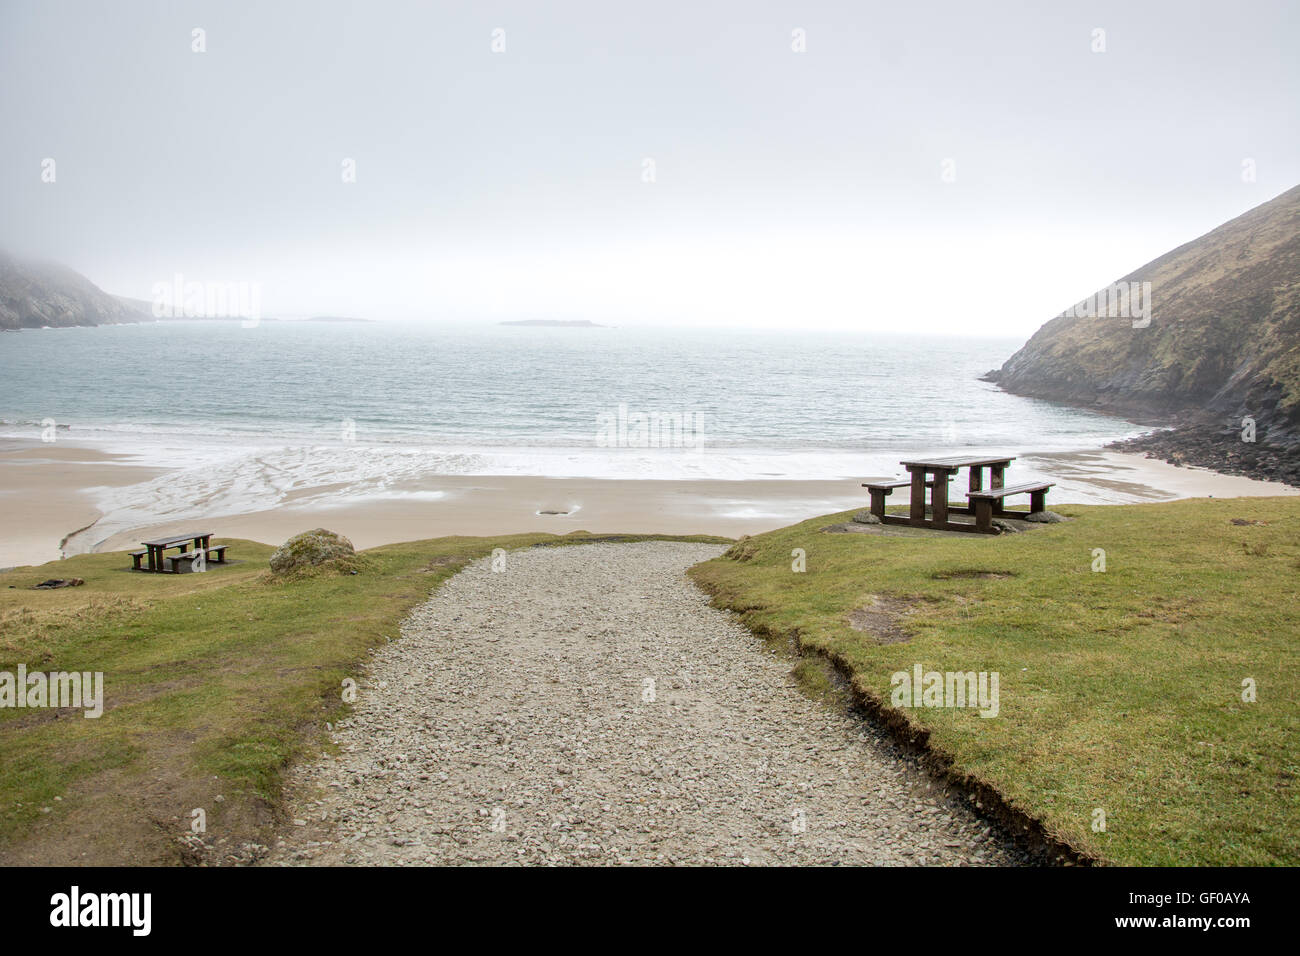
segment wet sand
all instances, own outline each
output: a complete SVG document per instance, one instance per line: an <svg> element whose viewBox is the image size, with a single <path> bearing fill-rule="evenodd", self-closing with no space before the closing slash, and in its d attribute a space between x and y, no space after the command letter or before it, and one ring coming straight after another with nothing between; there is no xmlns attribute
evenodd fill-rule
<svg viewBox="0 0 1300 956"><path fill-rule="evenodd" d="M275 509L232 514L205 514L201 509L186 519L124 528L112 524L96 509L96 490L129 486L163 475L166 470L131 464L127 457L63 442L8 442L0 447L0 567L43 563L73 552L123 550L157 534L196 530L276 544L301 531L322 525L347 536L360 548L445 535L480 535L534 531L706 533L732 537L763 532L815 516L867 505L862 476L837 480L627 480L509 476L438 476L370 498L330 496L328 485L290 496ZM1226 497L1300 494L1300 489L1192 468L1180 468L1155 459L1109 451L1023 456L1013 465L1015 476L1046 475L1057 481L1048 503L1157 501L1189 497Z"/></svg>
<svg viewBox="0 0 1300 956"><path fill-rule="evenodd" d="M162 470L127 463L127 457L60 443L8 443L0 451L0 568L51 561L63 557L62 544L66 538L96 522L103 515L95 506L95 489L128 486L162 475Z"/></svg>

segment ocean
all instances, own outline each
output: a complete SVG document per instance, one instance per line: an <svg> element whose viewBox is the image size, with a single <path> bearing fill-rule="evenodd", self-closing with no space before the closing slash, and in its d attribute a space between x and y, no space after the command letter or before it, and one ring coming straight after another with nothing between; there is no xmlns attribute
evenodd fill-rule
<svg viewBox="0 0 1300 956"><path fill-rule="evenodd" d="M996 451L1011 454L1089 449L1141 431L1135 425L1100 414L1006 394L978 378L1013 354L1021 340L823 332L357 323L175 321L89 328L34 330L0 335L0 438L54 438L126 455L129 462L181 469L148 491L154 516L202 500L213 514L250 511L325 492L332 498L408 494L440 475L537 475L553 477L695 479L835 479L899 473L898 458L913 453Z"/></svg>

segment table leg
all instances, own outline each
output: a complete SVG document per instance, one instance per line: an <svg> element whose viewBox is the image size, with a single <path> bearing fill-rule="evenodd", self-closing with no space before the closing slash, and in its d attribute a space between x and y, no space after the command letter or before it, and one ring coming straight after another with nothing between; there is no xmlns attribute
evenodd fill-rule
<svg viewBox="0 0 1300 956"><path fill-rule="evenodd" d="M1001 465L990 465L990 489L997 489L1004 487L1004 472L1005 466ZM993 512L996 514L1004 514L1003 499L996 499L993 505Z"/></svg>
<svg viewBox="0 0 1300 956"><path fill-rule="evenodd" d="M910 523L914 525L925 523L925 492L926 470L918 468L910 469L911 477Z"/></svg>
<svg viewBox="0 0 1300 956"><path fill-rule="evenodd" d="M885 515L885 498L888 493L888 489L870 489L870 512L874 515L882 519Z"/></svg>
<svg viewBox="0 0 1300 956"><path fill-rule="evenodd" d="M978 491L982 490L982 484L983 466L971 466L969 470L969 491Z"/></svg>
<svg viewBox="0 0 1300 956"><path fill-rule="evenodd" d="M948 473L944 471L937 471L934 475L934 480L932 494L932 520L935 526L944 527L948 520Z"/></svg>
<svg viewBox="0 0 1300 956"><path fill-rule="evenodd" d="M154 546L146 546L148 551L148 561L149 571L153 572L157 570L157 558Z"/></svg>

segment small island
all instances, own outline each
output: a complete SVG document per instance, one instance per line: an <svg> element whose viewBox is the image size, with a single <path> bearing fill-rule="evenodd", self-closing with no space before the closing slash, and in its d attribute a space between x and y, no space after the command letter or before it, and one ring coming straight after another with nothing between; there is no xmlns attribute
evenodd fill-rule
<svg viewBox="0 0 1300 956"><path fill-rule="evenodd" d="M520 320L504 321L497 324L504 326L556 327L599 328L607 328L611 327L584 320L534 319L528 320Z"/></svg>

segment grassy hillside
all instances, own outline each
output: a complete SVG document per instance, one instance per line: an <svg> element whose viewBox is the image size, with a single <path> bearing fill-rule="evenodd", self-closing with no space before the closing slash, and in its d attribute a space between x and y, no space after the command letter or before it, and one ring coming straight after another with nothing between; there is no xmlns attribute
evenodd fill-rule
<svg viewBox="0 0 1300 956"><path fill-rule="evenodd" d="M990 378L1012 392L1077 404L1097 405L1121 412L1160 415L1188 409L1251 415L1266 428L1292 431L1300 420L1300 185L1132 272L1120 282L1150 282L1153 314L1149 327L1135 329L1127 317L1058 317L1046 324Z"/></svg>
<svg viewBox="0 0 1300 956"><path fill-rule="evenodd" d="M953 777L990 786L1061 839L1105 861L1127 864L1300 865L1300 600L1300 500L1276 498L1184 501L1156 505L1057 508L1075 520L1012 536L903 537L822 533L818 529L848 516L827 516L739 542L725 556L692 569L695 580L758 631L796 636L800 646L839 661L858 690L952 761ZM990 719L964 708L891 708L891 675L919 664L926 670L1000 672L1000 712ZM792 550L806 551L806 573L792 572ZM1243 702L1243 679L1257 683L1257 702ZM1106 571L1094 571L1095 549L1105 549ZM1092 829L1098 807L1107 815L1104 833Z"/></svg>
<svg viewBox="0 0 1300 956"><path fill-rule="evenodd" d="M326 742L326 723L345 715L340 686L345 678L359 679L366 652L393 637L406 612L464 564L500 548L580 542L593 536L580 532L570 535L529 534L486 538L454 537L394 545L363 552L364 566L358 575L317 574L286 581L273 578L265 568L272 548L251 541L229 541L231 556L244 563L211 566L204 574L158 575L131 573L125 553L88 555L0 574L0 670L104 672L105 712L95 720L67 710L0 708L0 863L71 863L136 864L181 862L194 808L206 811L206 840L220 860L251 853L247 843L267 841L282 820L282 773L290 761L319 750ZM28 589L51 576L84 578L84 586L50 591Z"/></svg>

